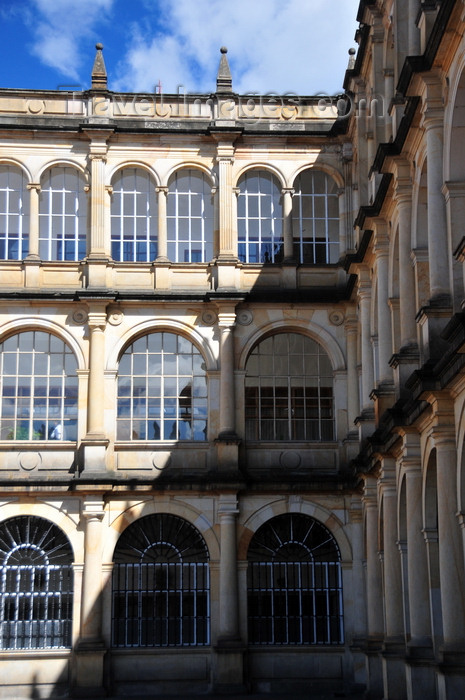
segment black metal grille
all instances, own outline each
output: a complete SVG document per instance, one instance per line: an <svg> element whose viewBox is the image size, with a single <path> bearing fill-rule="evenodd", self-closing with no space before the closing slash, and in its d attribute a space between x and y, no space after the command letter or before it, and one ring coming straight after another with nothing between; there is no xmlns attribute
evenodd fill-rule
<svg viewBox="0 0 465 700"><path fill-rule="evenodd" d="M115 550L112 588L113 592L112 633L113 645L117 647L149 647L202 646L210 644L210 618L208 550L202 537L196 528L184 519L168 514L156 514L138 519L122 533Z"/></svg>
<svg viewBox="0 0 465 700"><path fill-rule="evenodd" d="M315 645L342 644L344 641L343 630L341 573L339 563L289 562L249 562L248 576L249 644L284 645Z"/></svg>
<svg viewBox="0 0 465 700"><path fill-rule="evenodd" d="M207 563L161 564L132 564L116 564L113 573L113 645L118 647L191 646L209 645L209 569Z"/></svg>
<svg viewBox="0 0 465 700"><path fill-rule="evenodd" d="M333 537L326 527L309 516L294 513L277 516L260 527L252 538L248 553L248 632L250 644L279 645L336 645L344 643L342 581L339 549Z"/></svg>
<svg viewBox="0 0 465 700"><path fill-rule="evenodd" d="M1 566L0 624L1 630L1 649L28 649L69 647L71 643L72 624L73 572L71 566L49 565L51 566Z"/></svg>
<svg viewBox="0 0 465 700"><path fill-rule="evenodd" d="M55 525L45 519L31 516L18 516L0 523L0 645L2 649L29 649L67 647L71 646L72 626L73 588L72 549L64 533Z"/></svg>

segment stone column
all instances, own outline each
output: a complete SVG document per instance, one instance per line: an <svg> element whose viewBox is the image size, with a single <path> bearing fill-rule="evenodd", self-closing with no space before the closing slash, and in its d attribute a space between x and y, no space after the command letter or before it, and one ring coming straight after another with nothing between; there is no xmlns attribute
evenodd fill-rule
<svg viewBox="0 0 465 700"><path fill-rule="evenodd" d="M234 329L236 318L235 306L226 310L222 308L218 314L218 325L221 333L220 346L220 360L221 364L220 387L220 423L219 438L222 439L230 437L236 437L235 422L235 396L234 373Z"/></svg>
<svg viewBox="0 0 465 700"><path fill-rule="evenodd" d="M27 260L40 260L39 251L39 198L41 187L39 183L29 183L27 187L30 193L29 212L29 249L27 257Z"/></svg>
<svg viewBox="0 0 465 700"><path fill-rule="evenodd" d="M84 467L86 471L100 471L105 469L105 455L108 442L105 432L104 422L105 394L104 380L105 350L106 309L107 301L89 301L88 323L89 333L89 371L87 401L87 434L83 441L84 453Z"/></svg>
<svg viewBox="0 0 465 700"><path fill-rule="evenodd" d="M438 694L440 698L457 698L465 697L465 582L463 553L460 529L457 520L457 451L454 429L454 417L453 402L436 394L434 400L429 396L428 401L433 404L433 410L438 420L432 435L436 449L438 537L440 591L442 615L443 643L439 656L441 661L438 677Z"/></svg>
<svg viewBox="0 0 465 700"><path fill-rule="evenodd" d="M84 562L82 584L81 607L81 624L80 637L75 652L75 677L74 684L79 688L96 691L103 688L103 659L105 651L102 635L102 522L104 515L104 504L100 496L87 496L83 504L82 517L85 535L84 546Z"/></svg>
<svg viewBox="0 0 465 700"><path fill-rule="evenodd" d="M220 582L219 603L219 631L216 649L216 688L230 691L242 689L243 684L243 657L244 647L240 638L239 625L238 574L237 566L236 519L239 512L236 493L220 494L218 506L218 514L220 526L220 567L219 578Z"/></svg>
<svg viewBox="0 0 465 700"><path fill-rule="evenodd" d="M168 187L164 186L156 186L158 213L158 233L157 258L157 262L164 262L168 261L167 250L167 205Z"/></svg>
<svg viewBox="0 0 465 700"><path fill-rule="evenodd" d="M379 351L378 355L379 361L379 383L383 385L393 385L392 369L389 364L390 359L392 355L392 332L391 313L389 305L389 242L386 230L386 224L384 220L376 219L376 232L374 244L374 251L376 258L377 282L377 309L378 327Z"/></svg>
<svg viewBox="0 0 465 700"><path fill-rule="evenodd" d="M294 193L294 188L283 188L281 192L283 200L283 235L284 257L284 261L294 261L293 231L292 228L292 197Z"/></svg>
<svg viewBox="0 0 465 700"><path fill-rule="evenodd" d="M219 252L218 259L233 260L237 260L237 237L235 219L232 172L234 160L234 142L238 134L232 133L230 134L221 134L214 135L217 140L217 152L216 156L218 164L219 188L219 201L218 205L219 221Z"/></svg>
<svg viewBox="0 0 465 700"><path fill-rule="evenodd" d="M384 570L385 635L383 650L383 666L384 698L407 699L407 694L404 668L404 657L405 651L403 617L401 563L398 545L397 516L397 494L395 474L395 464L392 459L385 457L379 485L383 506L383 536Z"/></svg>
<svg viewBox="0 0 465 700"><path fill-rule="evenodd" d="M362 379L362 395L361 399L362 411L372 412L372 406L370 395L374 387L374 377L373 356L371 344L371 314L372 284L368 267L364 265L360 267L358 285L359 310L361 329L361 363L363 368Z"/></svg>
<svg viewBox="0 0 465 700"><path fill-rule="evenodd" d="M90 201L91 213L91 226L90 243L88 253L89 259L96 258L98 259L111 257L110 235L105 229L105 208L108 207L108 193L105 186L105 175L106 155L99 153L92 153L92 146L91 148L91 187L90 191L91 195Z"/></svg>
<svg viewBox="0 0 465 700"><path fill-rule="evenodd" d="M377 480L375 476L367 475L363 478L365 482L364 488L363 501L365 513L366 561L366 589L367 627L368 635L367 639L368 689L373 697L381 696L383 689L383 681L380 654L383 635L383 609L382 604L383 598L378 539L378 525Z"/></svg>
<svg viewBox="0 0 465 700"><path fill-rule="evenodd" d="M415 301L415 281L411 255L412 246L411 239L412 210L411 193L411 181L409 177L405 177L403 182L398 182L395 193L398 215L398 246L399 268L399 308L401 337L400 338L400 348L396 348L396 351L409 347L417 347L417 331L415 318L416 314Z"/></svg>
<svg viewBox="0 0 465 700"><path fill-rule="evenodd" d="M444 646L445 651L459 647L465 649L465 595L463 561L463 554L460 530L456 519L457 507L457 454L454 433L445 427L434 431L434 441L436 448L437 472L439 560Z"/></svg>
<svg viewBox="0 0 465 700"><path fill-rule="evenodd" d="M435 697L435 681L431 661L433 657L429 591L429 575L426 545L423 532L421 448L419 434L413 432L403 433L403 447L401 463L405 478L405 517L407 545L408 593L408 605L410 636L407 645L407 656L406 677L409 700L422 700L427 696Z"/></svg>
<svg viewBox="0 0 465 700"><path fill-rule="evenodd" d="M422 485L421 450L418 434L404 434L402 467L405 474L406 504L407 553L408 569L408 589L410 620L410 636L409 647L431 647L431 625L429 613L428 567L426 547L423 534L422 511Z"/></svg>
<svg viewBox="0 0 465 700"><path fill-rule="evenodd" d="M87 436L94 435L100 437L104 436L104 371L105 349L106 302L98 302L89 304L88 324L90 336L89 341L89 375L87 421Z"/></svg>
<svg viewBox="0 0 465 700"><path fill-rule="evenodd" d="M464 297L464 280L465 268L463 265L463 249L465 241L462 224L465 216L465 182L461 181L455 182L445 182L443 189L446 203L448 234L454 256L452 268L453 278L452 277L454 311L460 311Z"/></svg>
<svg viewBox="0 0 465 700"><path fill-rule="evenodd" d="M429 269L431 300L443 300L446 305L450 302L451 291L450 268L451 251L448 243L445 199L442 191L443 185L443 146L444 112L442 105L442 90L438 78L431 76L427 81L428 88L427 107L423 114L422 124L426 133L427 157L427 185L428 189L427 198Z"/></svg>
<svg viewBox="0 0 465 700"><path fill-rule="evenodd" d="M346 343L347 351L347 398L348 424L349 432L354 429L354 422L359 414L360 405L359 400L359 389L357 367L357 345L358 323L355 314L347 317L345 324Z"/></svg>
<svg viewBox="0 0 465 700"><path fill-rule="evenodd" d="M239 444L235 423L235 384L234 361L234 327L236 319L235 304L226 306L220 305L218 316L218 325L220 332L220 380L219 403L219 433L216 441L218 465L220 470L224 472L236 472L239 464L238 450Z"/></svg>
<svg viewBox="0 0 465 700"><path fill-rule="evenodd" d="M420 33L417 24L417 19L420 7L420 0L408 0L408 56L415 56L421 54L420 37Z"/></svg>
<svg viewBox="0 0 465 700"><path fill-rule="evenodd" d="M90 194L91 224L90 241L88 245L88 259L108 260L111 256L110 232L106 230L106 219L105 212L109 205L108 196L105 185L105 170L108 147L107 142L112 133L112 130L100 130L88 129L84 131L90 140L89 157L91 165L91 187Z"/></svg>

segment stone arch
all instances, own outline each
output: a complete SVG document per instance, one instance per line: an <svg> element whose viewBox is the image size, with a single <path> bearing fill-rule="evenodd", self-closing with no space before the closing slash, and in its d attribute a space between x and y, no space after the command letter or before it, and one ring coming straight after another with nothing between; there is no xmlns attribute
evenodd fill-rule
<svg viewBox="0 0 465 700"><path fill-rule="evenodd" d="M142 501L136 504L122 504L122 511L111 521L105 540L103 556L103 561L111 564L116 544L120 536L130 524L145 516L160 513L175 515L187 521L197 529L205 540L210 556L210 561L219 561L220 555L220 544L212 522L206 516L202 511L185 502L173 501L158 503L154 500Z"/></svg>
<svg viewBox="0 0 465 700"><path fill-rule="evenodd" d="M28 182L32 182L32 177L30 169L24 164L19 160L12 157L5 157L3 155L0 159L0 165L6 165L16 167L21 170L24 174Z"/></svg>
<svg viewBox="0 0 465 700"><path fill-rule="evenodd" d="M259 328L248 340L242 349L239 359L239 369L243 370L250 354L256 344L270 335L283 332L290 333L294 332L306 335L311 338L320 345L325 350L329 357L334 371L344 370L346 368L344 355L338 343L335 339L326 329L312 321L302 321L295 320L291 321L281 321L277 323L267 324Z"/></svg>
<svg viewBox="0 0 465 700"><path fill-rule="evenodd" d="M108 174L108 180L110 184L116 175L121 171L127 168L134 168L143 170L145 172L154 180L155 186L160 186L160 178L158 174L151 166L144 162L135 160L131 160L118 163Z"/></svg>
<svg viewBox="0 0 465 700"><path fill-rule="evenodd" d="M345 532L343 524L337 516L330 510L321 505L302 499L290 499L279 499L263 506L250 515L242 525L242 531L238 539L238 559L246 559L249 544L256 531L264 524L275 516L291 513L299 513L307 515L321 523L328 529L338 545L341 556L341 564L352 564L352 547L348 537Z"/></svg>
<svg viewBox="0 0 465 700"><path fill-rule="evenodd" d="M24 331L37 330L44 331L59 337L71 348L76 358L78 365L78 370L86 369L86 360L82 348L73 335L61 324L53 320L33 317L25 317L11 321L0 326L0 341L7 337Z"/></svg>
<svg viewBox="0 0 465 700"><path fill-rule="evenodd" d="M255 163L250 163L244 166L236 173L236 177L234 185L237 187L240 180L242 176L251 171L256 170L264 170L270 173L276 177L281 188L286 187L286 179L282 171L275 166L269 163L265 162L257 162Z"/></svg>
<svg viewBox="0 0 465 700"><path fill-rule="evenodd" d="M88 170L85 166L78 162L73 160L64 158L65 159L58 159L49 161L41 166L37 173L37 178L39 182L45 173L49 170L55 167L69 167L79 171L83 176L85 180L86 184L90 184L90 174Z"/></svg>
<svg viewBox="0 0 465 700"><path fill-rule="evenodd" d="M152 333L165 331L184 336L192 342L200 351L207 363L207 372L213 370L217 369L217 361L210 346L205 343L205 338L194 328L190 325L184 322L170 318L166 319L162 319L144 321L128 329L118 340L113 347L108 359L107 369L112 370L117 368L119 359L125 348L138 337Z"/></svg>
<svg viewBox="0 0 465 700"><path fill-rule="evenodd" d="M217 184L214 174L211 169L207 167L204 163L193 161L184 161L186 162L179 163L173 166L165 175L164 180L161 184L169 187L170 182L172 178L175 174L184 170L191 170L189 169L197 170L207 176L213 189Z"/></svg>
<svg viewBox="0 0 465 700"><path fill-rule="evenodd" d="M343 176L337 168L323 161L318 161L318 162L302 165L295 169L293 173L290 177L288 186L292 187L294 184L296 179L299 175L307 170L314 170L323 172L333 179L338 188L343 188L345 184Z"/></svg>

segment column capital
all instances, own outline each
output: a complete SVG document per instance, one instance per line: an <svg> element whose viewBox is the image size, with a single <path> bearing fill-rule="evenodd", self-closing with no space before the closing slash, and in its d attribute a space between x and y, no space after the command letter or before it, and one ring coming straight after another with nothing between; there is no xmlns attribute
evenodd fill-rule
<svg viewBox="0 0 465 700"><path fill-rule="evenodd" d="M160 193L164 194L165 196L168 194L169 188L168 186L156 186L155 188L155 192L159 194Z"/></svg>
<svg viewBox="0 0 465 700"><path fill-rule="evenodd" d="M221 328L233 328L236 323L236 314L235 310L231 312L218 311L218 326Z"/></svg>
<svg viewBox="0 0 465 700"><path fill-rule="evenodd" d="M218 514L220 518L227 515L236 516L239 512L237 493L232 493L230 494L222 494L219 496L218 509Z"/></svg>
<svg viewBox="0 0 465 700"><path fill-rule="evenodd" d="M284 195L289 194L287 195L293 196L295 192L295 188L291 187L285 187L281 188L281 194Z"/></svg>
<svg viewBox="0 0 465 700"><path fill-rule="evenodd" d="M31 191L32 190L39 192L41 191L41 187L40 183L32 183L32 182L27 184L27 189Z"/></svg>
<svg viewBox="0 0 465 700"><path fill-rule="evenodd" d="M93 129L84 129L82 132L86 134L90 141L90 157L95 156L106 156L108 148L107 141L114 132L114 129L107 129L103 130L99 129Z"/></svg>
<svg viewBox="0 0 465 700"><path fill-rule="evenodd" d="M101 162L106 163L107 159L107 153L105 149L105 152L90 152L88 157L91 162Z"/></svg>
<svg viewBox="0 0 465 700"><path fill-rule="evenodd" d="M81 516L87 520L97 520L101 521L105 514L105 503L100 497L96 496L97 497L89 497L83 502L82 507Z"/></svg>

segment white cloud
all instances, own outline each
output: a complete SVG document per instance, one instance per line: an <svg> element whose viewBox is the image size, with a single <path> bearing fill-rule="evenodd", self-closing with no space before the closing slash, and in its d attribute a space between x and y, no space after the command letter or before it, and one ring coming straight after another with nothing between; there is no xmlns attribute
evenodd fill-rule
<svg viewBox="0 0 465 700"><path fill-rule="evenodd" d="M56 69L61 73L73 80L79 81L79 69L81 64L80 43L83 39L92 35L94 27L110 10L114 0L32 0L32 4L39 17L39 21L35 20L35 24L32 28L34 39L31 51L46 65Z"/></svg>
<svg viewBox="0 0 465 700"><path fill-rule="evenodd" d="M354 45L353 38L356 27L355 18L359 0L252 0L235 0L229 3L222 0L160 0L157 8L163 19L163 32L150 34L147 30L147 15L144 19L145 26L138 24L133 27L131 46L118 68L116 81L112 87L117 90L151 91L160 78L165 93L176 92L178 84L183 84L188 92L214 92L220 45L226 45L233 78L233 89L238 92L298 92L302 94L314 94L325 91L331 93L341 90L350 47Z"/></svg>

